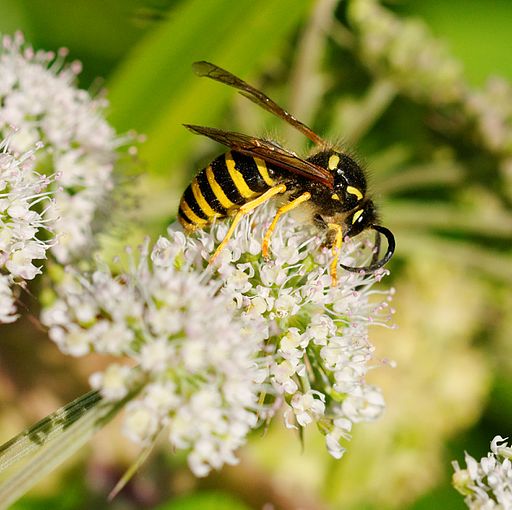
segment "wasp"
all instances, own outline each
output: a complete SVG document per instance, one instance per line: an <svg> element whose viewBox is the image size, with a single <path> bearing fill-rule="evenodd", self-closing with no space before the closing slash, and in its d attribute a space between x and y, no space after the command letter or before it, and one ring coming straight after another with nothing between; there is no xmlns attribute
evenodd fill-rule
<svg viewBox="0 0 512 510"><path fill-rule="evenodd" d="M326 141L260 91L226 70L206 61L193 63L193 68L197 75L212 79L239 90L242 95L294 127L318 146L318 150L307 159L303 159L275 142L240 133L189 124L183 125L193 133L205 136L230 148L227 152L213 160L207 167L200 170L183 194L179 205L178 218L187 233L207 226L216 218L233 217L227 233L209 261L214 261L232 236L239 222L247 214L278 195L286 197L285 204L279 207L263 238L262 247L262 256L268 259L272 234L281 216L300 206L308 209L312 221L322 230L327 231L326 242L333 251L333 258L330 265L332 284L336 285L338 265L348 271L362 273L374 272L388 262L394 253L395 240L391 231L379 224L376 208L372 199L367 196L367 182L363 169L348 155L332 148ZM373 257L369 265L360 267L347 266L338 262L343 239L353 237L368 229L377 231ZM380 248L380 233L386 238L388 246L384 256L378 260Z"/></svg>

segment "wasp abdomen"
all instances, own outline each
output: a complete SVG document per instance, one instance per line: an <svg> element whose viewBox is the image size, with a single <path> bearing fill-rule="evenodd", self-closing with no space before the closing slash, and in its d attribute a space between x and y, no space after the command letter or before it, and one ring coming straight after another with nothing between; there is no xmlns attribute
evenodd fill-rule
<svg viewBox="0 0 512 510"><path fill-rule="evenodd" d="M264 160L234 151L230 151L214 159L211 164L199 172L185 191L180 202L178 217L182 225L189 230L209 224L214 218L227 216L232 211L251 200L257 197L275 185L273 169L268 168Z"/></svg>

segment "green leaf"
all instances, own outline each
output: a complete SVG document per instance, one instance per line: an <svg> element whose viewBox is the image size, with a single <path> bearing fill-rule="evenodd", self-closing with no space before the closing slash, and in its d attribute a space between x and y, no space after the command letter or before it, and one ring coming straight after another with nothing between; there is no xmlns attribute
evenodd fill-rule
<svg viewBox="0 0 512 510"><path fill-rule="evenodd" d="M116 63L145 31L148 25L140 16L144 2L137 0L110 0L106 2L102 0L52 0L50 10L46 0L0 0L0 33L12 34L16 29L23 32L28 43L36 48L54 51L63 46L70 50L70 60L78 59L83 62L83 70L79 77L79 83L88 88L93 82L93 90L97 89L100 82L96 80L105 76L115 67Z"/></svg>

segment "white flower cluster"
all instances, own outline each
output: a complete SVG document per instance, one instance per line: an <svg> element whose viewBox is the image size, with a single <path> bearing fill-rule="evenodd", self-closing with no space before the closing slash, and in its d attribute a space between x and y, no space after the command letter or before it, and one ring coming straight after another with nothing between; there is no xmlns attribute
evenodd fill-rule
<svg viewBox="0 0 512 510"><path fill-rule="evenodd" d="M491 442L491 451L484 457L479 462L467 453L465 455L466 469L461 469L457 461L453 462L455 472L453 476L453 485L459 492L465 496L465 502L470 510L508 510L512 508L512 447L507 446L507 439L497 435Z"/></svg>
<svg viewBox="0 0 512 510"><path fill-rule="evenodd" d="M512 200L512 86L506 79L494 77L489 79L482 90L471 90L468 94L464 105L465 112L476 129L482 140L484 146L494 153L501 160L499 166L503 179L503 192Z"/></svg>
<svg viewBox="0 0 512 510"><path fill-rule="evenodd" d="M43 321L50 326L50 335L63 351L79 356L91 351L128 356L138 365L137 371L115 364L91 381L108 398L122 398L134 389L134 376L145 389L128 405L125 432L143 442L151 439L161 427L168 424L171 443L178 448L191 449L189 463L196 474L201 475L225 462L234 463L233 452L259 417L269 417L283 404L288 427L304 427L315 423L324 434L329 452L338 459L344 451L341 440L350 438L352 423L377 419L385 406L380 390L364 380L368 371L375 363L367 334L368 324L386 321L390 312L388 301L391 293L372 290L372 286L386 271L367 276L343 271L334 287L327 269L332 256L318 232L291 217L283 218L272 239L272 260L266 262L261 255L261 239L276 210L271 205L242 220L234 236L213 265L207 265L210 256L226 232L227 222L218 223L209 230L186 236L178 225L170 226L167 238L161 238L151 252L152 268L144 261L126 274L114 279L107 270L99 270L87 280L69 273L62 282L56 302L43 313ZM342 261L353 266L362 249L353 241L344 247Z"/></svg>
<svg viewBox="0 0 512 510"><path fill-rule="evenodd" d="M57 179L53 189L58 209L49 209L47 217L51 219L60 241L51 250L59 262L68 262L81 255L93 244L92 230L95 216L113 187L112 173L119 141L113 130L103 118L106 105L104 100L93 100L88 93L75 87L76 76L80 71L80 64L65 65L64 60L67 51L61 51L57 57L50 52L36 51L25 45L21 35L17 34L14 38L4 37L0 49L0 136L4 136L14 127L17 131L11 142L12 149L23 153L41 140L45 147L37 153L37 170L56 175Z"/></svg>
<svg viewBox="0 0 512 510"><path fill-rule="evenodd" d="M40 272L40 268L34 265L34 261L46 258L46 250L52 246L52 241L43 239L50 237L51 229L43 218L44 214L55 207L51 194L46 190L53 178L37 174L34 170L34 149L18 157L11 153L9 147L9 140L4 140L0 145L0 323L12 322L16 319L15 294L12 289L16 284L21 285L27 280L31 280Z"/></svg>
<svg viewBox="0 0 512 510"><path fill-rule="evenodd" d="M239 320L230 298L218 292L205 275L192 271L182 252L183 245L161 238L154 246L149 256L145 247L137 265L133 264L130 271L116 278L105 268L96 270L88 280L73 271L65 274L59 289L62 298L43 312L42 320L50 327L50 336L66 354L81 356L92 351L130 359L128 364L113 364L103 372L92 374L91 385L100 390L106 399L118 401L131 393L137 394L126 407L124 433L142 445L150 444L161 430L167 427L169 440L175 448L189 450L188 461L193 472L200 477L206 475L212 467L218 469L225 463L236 464L234 451L243 444L249 431L258 424L258 398L268 370L260 354L263 340L262 332Z"/></svg>
<svg viewBox="0 0 512 510"><path fill-rule="evenodd" d="M383 269L369 276L340 270L337 285L333 287L328 268L333 253L323 246L324 236L316 230L290 216L283 218L272 239L272 259L266 262L261 256L261 240L275 213L273 207L261 208L256 215L243 223L236 238L231 240L214 265L223 283L221 292L231 297L242 312L246 321L253 321L265 328L266 350L274 356L269 379L275 392L284 399L286 425L291 428L304 427L314 422L325 435L327 448L333 457L340 458L344 451L341 440L348 440L353 423L373 420L379 417L385 406L380 389L366 382L365 377L374 362L374 348L368 339L368 325L387 322L392 311L389 307L392 291L378 291L371 287L388 272ZM202 231L197 236L200 247L193 248L201 253L204 265L218 242L224 237L227 224L219 224L209 233ZM341 261L348 265L363 265L360 243L350 241L344 245ZM380 299L369 299L372 295Z"/></svg>
<svg viewBox="0 0 512 510"><path fill-rule="evenodd" d="M512 145L512 108L511 104L512 96L512 88L506 79L495 77L488 80L484 90L475 90L469 95L466 106L468 114L476 120L479 131L486 146L490 149L499 153L506 152L510 154Z"/></svg>

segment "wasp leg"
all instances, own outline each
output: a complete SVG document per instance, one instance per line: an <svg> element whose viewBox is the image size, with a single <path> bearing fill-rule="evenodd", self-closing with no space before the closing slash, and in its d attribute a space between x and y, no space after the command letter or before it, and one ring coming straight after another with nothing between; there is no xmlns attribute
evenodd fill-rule
<svg viewBox="0 0 512 510"><path fill-rule="evenodd" d="M271 237L274 230L281 215L295 208L306 201L310 200L311 196L310 192L306 192L301 195L295 199L284 205L278 209L274 218L271 224L267 230L265 234L264 239L262 245L262 254L264 258L268 258L268 254L270 242Z"/></svg>
<svg viewBox="0 0 512 510"><path fill-rule="evenodd" d="M269 189L264 193L255 199L244 204L237 211L225 237L219 245L210 259L209 263L213 263L232 236L238 224L244 216L266 202L274 196L285 192L286 188L285 184L279 184Z"/></svg>
<svg viewBox="0 0 512 510"><path fill-rule="evenodd" d="M337 282L337 269L339 258L340 253L343 240L343 235L342 226L337 224L329 223L328 228L335 231L335 237L334 242L332 246L333 254L333 259L330 264L331 282L332 286L335 286Z"/></svg>

